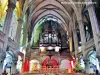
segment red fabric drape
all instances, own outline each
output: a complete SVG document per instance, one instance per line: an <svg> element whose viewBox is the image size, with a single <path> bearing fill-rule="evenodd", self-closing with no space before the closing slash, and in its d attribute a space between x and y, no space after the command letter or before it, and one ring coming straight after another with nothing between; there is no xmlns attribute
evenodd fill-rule
<svg viewBox="0 0 100 75"><path fill-rule="evenodd" d="M50 60L51 60L53 67L58 67L58 65L56 59L52 58L53 59L47 58L43 61L42 66L46 66L46 65L49 59Z"/></svg>
<svg viewBox="0 0 100 75"><path fill-rule="evenodd" d="M23 68L23 72L28 72L29 71L30 61L31 60L25 60L24 63Z"/></svg>
<svg viewBox="0 0 100 75"><path fill-rule="evenodd" d="M71 72L73 72L73 70L72 65L70 60Z"/></svg>
<svg viewBox="0 0 100 75"><path fill-rule="evenodd" d="M73 66L75 66L76 62L75 58L74 60L73 58L70 62L71 68L71 72L74 72L73 69L71 62L72 61L73 62Z"/></svg>
<svg viewBox="0 0 100 75"><path fill-rule="evenodd" d="M47 61L51 58L47 58L43 61L42 66L46 66Z"/></svg>
<svg viewBox="0 0 100 75"><path fill-rule="evenodd" d="M57 68L58 66L57 61L53 58L51 59L53 66Z"/></svg>

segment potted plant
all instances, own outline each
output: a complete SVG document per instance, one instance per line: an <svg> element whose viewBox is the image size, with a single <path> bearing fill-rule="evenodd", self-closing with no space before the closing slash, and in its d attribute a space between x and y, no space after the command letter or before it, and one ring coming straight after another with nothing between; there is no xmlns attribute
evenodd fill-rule
<svg viewBox="0 0 100 75"><path fill-rule="evenodd" d="M76 64L74 70L76 72L81 73L83 69L80 65L79 61L76 61Z"/></svg>

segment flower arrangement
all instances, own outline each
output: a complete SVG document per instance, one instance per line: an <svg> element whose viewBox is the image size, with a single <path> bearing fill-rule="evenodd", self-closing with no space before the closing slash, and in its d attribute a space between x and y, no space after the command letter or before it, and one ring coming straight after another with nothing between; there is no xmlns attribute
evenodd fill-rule
<svg viewBox="0 0 100 75"><path fill-rule="evenodd" d="M76 64L74 70L76 72L80 72L78 73L82 72L83 68L81 67L79 61L76 61Z"/></svg>

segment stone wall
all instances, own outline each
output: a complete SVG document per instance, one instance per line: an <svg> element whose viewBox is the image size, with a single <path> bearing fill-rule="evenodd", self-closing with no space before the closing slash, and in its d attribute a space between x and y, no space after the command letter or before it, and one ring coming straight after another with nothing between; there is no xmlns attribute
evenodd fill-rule
<svg viewBox="0 0 100 75"><path fill-rule="evenodd" d="M8 38L8 44L12 50L14 50L18 49L19 45L14 41L10 38ZM1 53L4 46L4 42L5 34L4 33L0 31L0 53Z"/></svg>

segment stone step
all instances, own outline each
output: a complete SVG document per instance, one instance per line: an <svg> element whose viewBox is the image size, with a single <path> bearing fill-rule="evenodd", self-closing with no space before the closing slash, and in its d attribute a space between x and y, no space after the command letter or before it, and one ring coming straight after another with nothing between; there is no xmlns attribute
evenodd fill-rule
<svg viewBox="0 0 100 75"><path fill-rule="evenodd" d="M17 75L92 75L94 74L89 74L77 73L22 73L20 74L14 74Z"/></svg>

